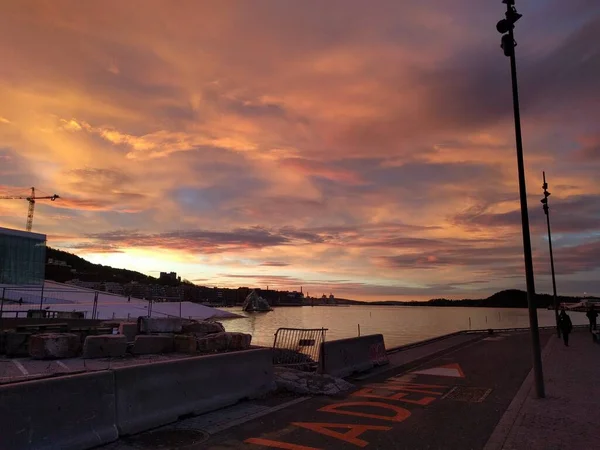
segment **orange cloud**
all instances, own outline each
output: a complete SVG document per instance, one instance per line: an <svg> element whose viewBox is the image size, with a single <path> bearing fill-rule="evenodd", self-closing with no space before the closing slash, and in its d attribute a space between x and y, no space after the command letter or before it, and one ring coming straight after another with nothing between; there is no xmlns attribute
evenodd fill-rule
<svg viewBox="0 0 600 450"><path fill-rule="evenodd" d="M241 279L285 284L311 280L315 288L342 290L349 296L442 295L513 286L520 271L519 205L508 63L498 49L498 35L488 26L502 14L499 5L434 0L412 3L383 0L375 5L353 0L323 2L316 10L300 2L182 2L175 7L164 1L90 3L64 0L52 2L7 2L0 37L3 70L0 74L0 194L33 187L62 196L59 201L37 203L34 228L49 235L49 242L77 252L135 264L152 254L157 262L172 250L189 279L209 279L234 284ZM564 258L566 280L597 278L600 268L587 260L598 231L598 188L597 84L600 68L595 54L600 18L570 2L551 2L535 9L539 22L529 21L531 6L523 5L524 26L518 30L524 142L534 251L545 252L544 219L538 204L542 169L550 179L557 254L573 247L582 258ZM0 201L0 225L21 227L26 215L27 203ZM538 285L547 290L549 280L543 272ZM137 247L150 253L136 255Z"/></svg>

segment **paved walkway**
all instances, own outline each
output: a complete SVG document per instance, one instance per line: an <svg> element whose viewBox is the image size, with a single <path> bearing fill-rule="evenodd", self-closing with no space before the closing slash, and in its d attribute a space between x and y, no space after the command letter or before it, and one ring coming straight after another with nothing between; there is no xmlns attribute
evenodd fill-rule
<svg viewBox="0 0 600 450"><path fill-rule="evenodd" d="M600 449L600 345L594 343L588 331L578 330L571 334L570 347L565 347L562 341L553 336L544 350L543 365L546 393L546 399L536 399L531 373L517 394L486 445L485 450L545 450Z"/></svg>

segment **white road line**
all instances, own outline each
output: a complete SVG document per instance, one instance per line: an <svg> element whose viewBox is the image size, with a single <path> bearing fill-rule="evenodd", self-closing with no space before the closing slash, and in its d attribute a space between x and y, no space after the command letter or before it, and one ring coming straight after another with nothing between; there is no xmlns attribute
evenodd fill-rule
<svg viewBox="0 0 600 450"><path fill-rule="evenodd" d="M62 361L56 360L55 363L64 369L68 371L70 371L70 368L65 364Z"/></svg>
<svg viewBox="0 0 600 450"><path fill-rule="evenodd" d="M22 363L14 359L12 361L17 368L19 369L22 374L26 376L30 374L29 373L26 368L22 365Z"/></svg>
<svg viewBox="0 0 600 450"><path fill-rule="evenodd" d="M444 399L449 395L454 392L457 388L457 386L454 386L451 390L442 396L441 399Z"/></svg>

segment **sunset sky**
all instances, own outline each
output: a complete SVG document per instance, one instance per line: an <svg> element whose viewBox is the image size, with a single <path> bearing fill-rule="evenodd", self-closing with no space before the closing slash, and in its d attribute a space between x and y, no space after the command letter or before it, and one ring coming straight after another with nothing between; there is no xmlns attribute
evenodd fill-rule
<svg viewBox="0 0 600 450"><path fill-rule="evenodd" d="M171 270L201 285L270 287L365 300L482 297L504 288L525 289L509 65L495 27L506 7L500 0L370 0L119 1L3 0L0 22L0 195L25 194L34 185L41 195L60 194L61 200L37 202L33 231L47 234L49 246L73 252L91 261L155 275ZM516 2L523 17L517 24L516 34L527 183L537 292L551 292L545 218L540 204L542 169L548 177L559 294L600 294L600 2L596 0L531 0ZM0 199L0 227L25 228L27 202Z"/></svg>

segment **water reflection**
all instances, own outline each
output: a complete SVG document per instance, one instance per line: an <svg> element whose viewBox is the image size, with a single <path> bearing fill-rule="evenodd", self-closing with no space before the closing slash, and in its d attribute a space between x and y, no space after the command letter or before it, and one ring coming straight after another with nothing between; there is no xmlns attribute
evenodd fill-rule
<svg viewBox="0 0 600 450"><path fill-rule="evenodd" d="M378 333L383 333L387 348L414 342L452 332L469 329L528 327L528 309L445 307L429 307L373 306L361 305L352 306L279 307L268 313L244 313L238 308L225 308L247 317L240 319L225 320L224 325L227 331L235 331L253 334L253 344L269 346L273 344L273 337L276 330L281 327L300 328L328 328L327 339L337 339L358 336L358 324L362 335ZM552 326L554 321L553 311L539 309L538 314L540 326ZM587 323L584 313L570 312L574 325Z"/></svg>

